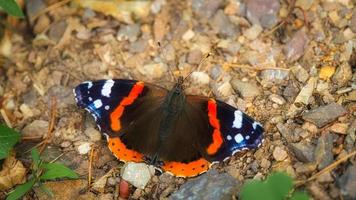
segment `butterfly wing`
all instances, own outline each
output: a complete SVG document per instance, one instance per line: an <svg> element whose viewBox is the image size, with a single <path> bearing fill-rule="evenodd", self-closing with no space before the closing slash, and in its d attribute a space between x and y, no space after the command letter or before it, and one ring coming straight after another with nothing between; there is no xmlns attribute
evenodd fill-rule
<svg viewBox="0 0 356 200"><path fill-rule="evenodd" d="M238 151L257 148L262 143L263 129L261 125L250 117L237 109L225 103L220 101L199 96L187 96L187 100L184 109L175 122L175 127L165 142L161 147L160 157L165 158L162 168L167 171L177 176L186 177L196 176L208 170L212 163L222 161L228 158Z"/></svg>
<svg viewBox="0 0 356 200"><path fill-rule="evenodd" d="M159 102L162 101L167 93L166 89L150 84L134 80L116 79L114 80L103 80L83 82L74 89L75 98L78 106L87 110L94 118L101 132L107 136L109 148L117 158L123 161L142 161L143 155L130 147L128 144L121 140L122 133L125 128L130 126L134 121L142 120L142 116L147 119L147 113L153 112L155 105L159 105Z"/></svg>
<svg viewBox="0 0 356 200"><path fill-rule="evenodd" d="M223 102L213 99L209 99L207 103L209 119L209 122L212 127L214 127L214 131L212 135L214 141L208 146L207 151L212 161L217 162L224 160L228 158L237 152L250 149L254 149L260 146L263 140L263 134L264 130L261 124L253 119L251 117L237 109Z"/></svg>

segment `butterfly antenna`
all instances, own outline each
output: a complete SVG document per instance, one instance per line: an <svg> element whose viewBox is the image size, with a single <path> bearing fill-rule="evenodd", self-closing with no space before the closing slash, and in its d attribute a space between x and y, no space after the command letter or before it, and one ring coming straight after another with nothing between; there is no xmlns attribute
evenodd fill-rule
<svg viewBox="0 0 356 200"><path fill-rule="evenodd" d="M169 66L168 65L168 69L169 73L174 81L174 82L178 82L177 81L175 77L174 74ZM161 42L158 41L157 44L159 50L159 54L162 55L163 54Z"/></svg>
<svg viewBox="0 0 356 200"><path fill-rule="evenodd" d="M207 53L200 61L197 69L197 71L200 71L201 66L203 65L212 54L211 52ZM183 83L193 72L193 71L189 73L183 80Z"/></svg>
<svg viewBox="0 0 356 200"><path fill-rule="evenodd" d="M200 61L197 69L197 71L201 71L200 70L202 66L212 54L211 52L207 53Z"/></svg>

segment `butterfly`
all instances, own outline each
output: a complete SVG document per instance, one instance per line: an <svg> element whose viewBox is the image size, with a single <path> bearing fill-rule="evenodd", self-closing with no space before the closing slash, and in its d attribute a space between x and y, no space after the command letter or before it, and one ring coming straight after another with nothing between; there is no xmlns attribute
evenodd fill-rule
<svg viewBox="0 0 356 200"><path fill-rule="evenodd" d="M214 164L226 160L237 152L250 149L254 149L260 146L263 140L263 129L262 125L241 111L221 101L208 97L184 94L184 80L181 76L172 89L168 90L160 86L140 81L123 79L88 81L79 84L74 90L75 98L78 106L88 111L94 118L100 131L106 136L108 147L117 158L124 162L146 162L178 177L192 177L204 173Z"/></svg>

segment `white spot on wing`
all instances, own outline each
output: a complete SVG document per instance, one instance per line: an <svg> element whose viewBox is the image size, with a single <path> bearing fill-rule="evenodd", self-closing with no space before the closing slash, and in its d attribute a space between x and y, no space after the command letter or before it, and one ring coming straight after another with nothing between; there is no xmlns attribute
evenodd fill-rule
<svg viewBox="0 0 356 200"><path fill-rule="evenodd" d="M251 139L250 138L250 136L248 135L244 138L247 140Z"/></svg>
<svg viewBox="0 0 356 200"><path fill-rule="evenodd" d="M110 106L108 105L107 104L104 108L106 109L104 110L109 110Z"/></svg>
<svg viewBox="0 0 356 200"><path fill-rule="evenodd" d="M91 101L93 100L92 97L89 97L88 100Z"/></svg>
<svg viewBox="0 0 356 200"><path fill-rule="evenodd" d="M94 84L90 81L85 81L87 82L83 82L88 84L87 87L89 90L93 85Z"/></svg>
<svg viewBox="0 0 356 200"><path fill-rule="evenodd" d="M235 128L240 129L242 127L243 117L243 113L241 111L237 110L234 112L234 115L235 119L234 119L232 127Z"/></svg>
<svg viewBox="0 0 356 200"><path fill-rule="evenodd" d="M241 143L244 139L242 135L240 133L238 134L234 137L234 138L237 143Z"/></svg>
<svg viewBox="0 0 356 200"><path fill-rule="evenodd" d="M254 130L255 130L258 124L255 120L252 125Z"/></svg>
<svg viewBox="0 0 356 200"><path fill-rule="evenodd" d="M233 138L229 135L227 135L227 140L231 140Z"/></svg>
<svg viewBox="0 0 356 200"><path fill-rule="evenodd" d="M101 92L102 95L108 97L110 97L111 91L112 86L113 88L114 82L113 80L107 80L103 86Z"/></svg>
<svg viewBox="0 0 356 200"><path fill-rule="evenodd" d="M103 105L101 100L99 99L97 100L96 100L92 103L94 103L94 107L97 108L99 108Z"/></svg>

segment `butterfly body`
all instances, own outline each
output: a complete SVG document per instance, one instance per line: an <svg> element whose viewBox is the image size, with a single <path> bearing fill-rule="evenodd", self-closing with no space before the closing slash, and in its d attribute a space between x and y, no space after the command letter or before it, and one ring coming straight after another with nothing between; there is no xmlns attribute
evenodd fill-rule
<svg viewBox="0 0 356 200"><path fill-rule="evenodd" d="M74 89L75 98L79 106L89 111L93 116L99 128L107 138L109 148L117 158L123 161L144 162L154 165L177 176L186 177L196 176L206 171L212 164L226 159L238 151L257 148L262 143L263 129L261 125L245 114L233 107L223 102L206 97L184 94L183 80L181 77L174 87L170 90L151 84L133 80L118 79L83 82Z"/></svg>

